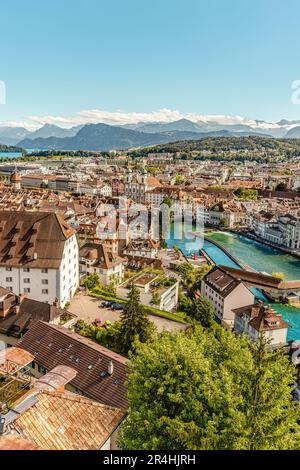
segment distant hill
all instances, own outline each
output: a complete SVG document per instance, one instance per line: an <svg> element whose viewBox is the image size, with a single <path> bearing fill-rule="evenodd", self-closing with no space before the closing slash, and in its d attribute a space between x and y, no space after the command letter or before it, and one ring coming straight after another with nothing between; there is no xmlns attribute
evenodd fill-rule
<svg viewBox="0 0 300 470"><path fill-rule="evenodd" d="M3 153L13 153L22 152L22 148L13 146L4 145L0 144L0 152Z"/></svg>
<svg viewBox="0 0 300 470"><path fill-rule="evenodd" d="M207 151L211 152L209 158L213 155L218 157L225 154L233 151L232 158L236 158L236 150L240 154L244 155L245 159L251 159L253 155L260 155L263 159L270 155L282 155L287 157L300 156L300 139L280 139L263 136L231 136L227 135L222 137L212 136L195 140L189 140L166 143L142 149L138 152L130 152L134 156L147 156L148 153L162 153L167 152L174 153L178 152L182 153L199 152L200 157L202 152Z"/></svg>
<svg viewBox="0 0 300 470"><path fill-rule="evenodd" d="M168 123L149 123L140 125L135 129L141 132L151 133L172 132L176 131L183 132L195 132L200 133L204 131L198 124L193 122L186 119L182 119L180 120Z"/></svg>
<svg viewBox="0 0 300 470"><path fill-rule="evenodd" d="M0 144L5 145L12 146L16 144L22 139L23 139L28 135L31 133L26 129L22 127L14 127L2 126L4 127L0 127Z"/></svg>
<svg viewBox="0 0 300 470"><path fill-rule="evenodd" d="M124 150L132 148L143 147L182 140L192 140L204 138L210 136L220 137L225 136L236 135L226 130L205 133L184 131L172 131L156 133L148 133L116 126L101 123L99 124L89 124L82 127L75 136L71 137L57 138L59 137L38 138L33 140L26 138L19 142L19 145L24 148L35 148L55 150L93 150L97 151L120 150Z"/></svg>
<svg viewBox="0 0 300 470"><path fill-rule="evenodd" d="M300 126L296 126L298 127L295 127L290 130L286 133L285 137L289 139L300 138Z"/></svg>
<svg viewBox="0 0 300 470"><path fill-rule="evenodd" d="M77 133L83 126L78 126L70 128L71 129L62 128L58 126L51 124L45 124L44 126L39 129L31 133L26 137L32 140L35 139L40 138L59 137L57 138L71 137L76 135Z"/></svg>

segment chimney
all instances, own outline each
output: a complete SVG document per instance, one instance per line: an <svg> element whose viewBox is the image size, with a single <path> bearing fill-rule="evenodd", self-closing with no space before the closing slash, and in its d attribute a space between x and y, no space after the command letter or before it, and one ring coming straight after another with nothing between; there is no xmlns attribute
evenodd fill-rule
<svg viewBox="0 0 300 470"><path fill-rule="evenodd" d="M33 257L34 260L37 260L38 256L37 252L34 252Z"/></svg>
<svg viewBox="0 0 300 470"><path fill-rule="evenodd" d="M113 363L111 360L108 365L108 374L111 376L113 373L114 368Z"/></svg>
<svg viewBox="0 0 300 470"><path fill-rule="evenodd" d="M23 301L26 297L27 296L23 293L20 293L17 299L18 306L19 305L21 305Z"/></svg>
<svg viewBox="0 0 300 470"><path fill-rule="evenodd" d="M53 306L59 308L60 307L58 298L56 297L53 303Z"/></svg>

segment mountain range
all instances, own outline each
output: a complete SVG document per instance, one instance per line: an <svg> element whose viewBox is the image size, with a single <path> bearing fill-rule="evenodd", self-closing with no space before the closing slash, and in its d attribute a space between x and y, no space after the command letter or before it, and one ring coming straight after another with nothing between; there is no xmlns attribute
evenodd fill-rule
<svg viewBox="0 0 300 470"><path fill-rule="evenodd" d="M251 124L237 123L229 124L210 120L194 122L186 118L171 122L154 122L119 125L111 125L102 123L81 125L67 129L51 124L46 124L36 131L30 131L21 127L0 127L0 144L15 145L29 149L68 150L96 150L100 151L111 150L117 150L161 144L183 140L195 140L211 136L222 137L255 135L282 138L300 138L300 121L294 121L282 120L277 123L268 123L264 121L251 121Z"/></svg>
<svg viewBox="0 0 300 470"><path fill-rule="evenodd" d="M40 128L35 131L30 131L23 127L18 127L0 126L0 143L4 145L16 145L20 141L26 138L33 140L38 138L61 137L59 138L67 137L71 137L76 135L79 130L83 127L82 125L73 127L69 129L58 127L60 126L49 124L45 124Z"/></svg>
<svg viewBox="0 0 300 470"><path fill-rule="evenodd" d="M249 135L263 135L258 133L231 132L227 130L220 130L209 132L174 130L159 132L145 132L101 123L99 124L89 124L82 127L75 136L61 138L57 137L39 138L33 140L26 138L18 143L19 147L53 150L89 150L98 151L123 150L132 148L143 147L185 140L195 140L207 137L221 137Z"/></svg>

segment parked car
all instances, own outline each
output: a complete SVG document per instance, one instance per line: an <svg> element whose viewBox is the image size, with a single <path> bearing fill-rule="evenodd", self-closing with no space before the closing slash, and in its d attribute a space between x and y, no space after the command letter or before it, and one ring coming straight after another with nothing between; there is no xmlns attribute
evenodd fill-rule
<svg viewBox="0 0 300 470"><path fill-rule="evenodd" d="M101 308L107 308L112 306L115 302L116 301L104 301L100 303L99 306Z"/></svg>
<svg viewBox="0 0 300 470"><path fill-rule="evenodd" d="M112 304L111 307L112 310L122 310L124 309L124 305L121 303L116 302Z"/></svg>

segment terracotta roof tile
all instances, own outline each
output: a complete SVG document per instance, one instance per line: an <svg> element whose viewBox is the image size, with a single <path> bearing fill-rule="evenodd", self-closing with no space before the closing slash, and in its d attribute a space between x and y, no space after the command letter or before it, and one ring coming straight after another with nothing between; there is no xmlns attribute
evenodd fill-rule
<svg viewBox="0 0 300 470"><path fill-rule="evenodd" d="M102 403L120 408L127 408L127 403L125 382L127 375L127 359L92 341L68 330L57 326L39 321L33 324L30 329L19 343L20 346L33 354L37 363L43 366L49 371L60 364L74 368L78 373L76 377L69 383L86 395ZM112 360L113 366L113 372L110 377L107 372L109 364ZM93 366L90 370L88 367L91 364Z"/></svg>
<svg viewBox="0 0 300 470"><path fill-rule="evenodd" d="M23 438L35 443L40 449L47 450L95 450L101 448L120 424L125 415L125 411L121 409L115 408L100 404L86 398L78 396L74 394L54 392L48 392L37 395L37 402L29 409L22 414L14 421L9 426L10 431L18 434Z"/></svg>
<svg viewBox="0 0 300 470"><path fill-rule="evenodd" d="M60 266L65 241L72 236L75 232L72 228L71 229L60 215L53 213L46 213L15 211L0 211L0 265L5 266L21 266L26 264L26 267L40 268L44 267L57 268ZM36 252L36 258L33 256Z"/></svg>

